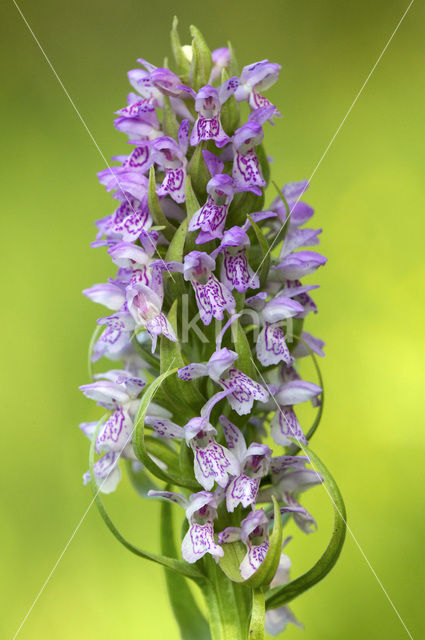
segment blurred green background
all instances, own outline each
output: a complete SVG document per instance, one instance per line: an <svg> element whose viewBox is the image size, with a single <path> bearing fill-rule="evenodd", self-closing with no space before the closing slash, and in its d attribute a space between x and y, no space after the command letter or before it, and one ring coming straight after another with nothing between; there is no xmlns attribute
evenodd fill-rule
<svg viewBox="0 0 425 640"><path fill-rule="evenodd" d="M306 200L316 207L316 225L323 227L322 251L330 258L327 267L318 272L320 313L309 321L308 329L327 340L327 356L323 364L327 393L325 417L312 445L337 478L346 499L351 528L414 638L425 637L422 597L424 575L423 460L425 450L423 379L424 179L423 115L425 109L424 68L425 6L416 1L313 179ZM94 175L105 165L10 0L3 1L1 22L2 98L0 104L2 128L2 375L1 548L1 638L12 637L90 502L90 493L80 482L87 465L88 444L76 425L98 415L76 388L86 381L86 348L100 308L81 297L80 289L105 279L112 269L104 251L90 249L95 220L111 212L113 205ZM140 55L159 65L169 52L168 34L172 16L178 10L183 41L188 41L188 24L196 23L213 49L231 39L242 65L267 57L284 65L280 81L268 94L285 115L275 128L267 128L266 147L275 160L272 177L280 183L309 177L408 4L406 0L261 0L200 2L81 0L65 2L21 0L20 6L104 154L108 157L125 149L124 137L112 128L113 111L124 105L128 87L125 75ZM179 637L168 607L162 570L126 552L110 535L93 507L88 514L21 631L19 638L160 640ZM309 640L373 638L397 640L408 636L350 535L338 566L326 580L292 605L306 631L291 627L283 637ZM126 481L107 502L122 531L142 546L157 550L158 503L140 502ZM295 576L312 564L328 540L332 512L325 491L317 487L305 500L320 524L316 536L296 535L289 548Z"/></svg>

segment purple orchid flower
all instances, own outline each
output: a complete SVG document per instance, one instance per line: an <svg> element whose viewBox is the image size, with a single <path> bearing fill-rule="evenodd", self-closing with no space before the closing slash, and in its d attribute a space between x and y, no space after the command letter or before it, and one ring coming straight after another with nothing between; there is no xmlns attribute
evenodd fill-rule
<svg viewBox="0 0 425 640"><path fill-rule="evenodd" d="M184 263L172 262L161 262L157 261L151 264L160 268L182 273L186 281L190 281L193 287L201 319L205 325L209 325L213 317L222 321L225 309L231 314L235 311L235 301L225 285L219 282L212 272L215 267L215 260L206 253L197 251L192 251L184 257Z"/></svg>
<svg viewBox="0 0 425 640"><path fill-rule="evenodd" d="M110 281L123 288L126 294L129 286L137 284L142 284L150 287L162 298L162 279L158 279L158 272L150 267L152 253L155 248L155 243L146 242L146 248L126 242L116 244L107 251L113 261L119 268L115 279Z"/></svg>
<svg viewBox="0 0 425 640"><path fill-rule="evenodd" d="M247 553L241 563L239 568L242 578L245 580L249 579L261 565L267 553L269 546L269 527L270 521L263 509L258 509L252 511L241 523L241 527L228 527L218 535L218 540L220 544L224 544L233 542L240 540L244 543L247 549ZM296 507L282 507L280 510L281 514L288 513L300 510Z"/></svg>
<svg viewBox="0 0 425 640"><path fill-rule="evenodd" d="M323 356L323 341L300 328L308 314L318 312L311 293L318 285L304 283L303 278L327 262L316 250L322 229L306 228L314 210L301 200L309 182L287 183L268 209L253 212L252 197L238 197L243 193L264 196L266 155L262 147L266 127L280 113L263 94L277 79L281 67L265 59L243 68L240 78L225 79L234 61L230 47L217 48L211 56L200 31L191 26L192 45L181 46L175 20L172 35L177 72L139 59L140 68L129 71L130 90L126 105L115 113L115 128L128 136L129 151L112 157L112 166L99 172L99 180L117 202L110 214L98 221L94 247L105 247L115 269L105 281L84 290L86 297L110 310L98 322L100 334L92 348L91 361L105 357L114 363L80 390L109 412L102 423L88 422L79 426L95 447L94 479L101 492L113 492L120 479L120 458L126 459L141 481L151 484L151 475L158 476L150 496L174 502L184 508L189 526L181 547L184 562L195 563L209 553L217 562L190 568L178 559L173 568L196 579L206 567L210 576L223 570L220 582L239 569L242 580L250 579L266 558L274 513L271 503L277 500L283 525L290 517L305 534L317 527L312 515L301 505L303 491L323 481L306 456L275 455L267 443L273 439L277 447L308 443L296 414L297 404L308 401L317 407L322 400L322 388L301 378L294 360L313 354ZM162 386L143 421L150 434L145 443L156 466L145 470L136 455L142 458L139 439L131 440L137 411L141 409L141 397L148 398L160 382ZM279 633L289 623L300 624L287 606L266 613L266 628L272 633ZM290 561L283 553L271 587L288 582ZM270 262L262 259L263 250L251 228L253 219L273 251ZM263 369L261 384L247 373L250 354ZM163 447L185 463L181 483ZM170 320L173 314L188 340L180 345ZM248 101L249 116L236 125L240 110L234 101ZM150 209L150 192L160 197L161 212ZM172 355L178 355L178 381L173 376ZM175 407L180 386L185 393L184 403ZM214 347L214 319L222 324ZM182 494L166 490L169 484L184 487ZM207 327L202 335L195 326L199 317ZM189 172L194 191L186 202ZM290 350L287 341L294 336L297 341ZM182 275L167 279L163 271ZM233 324L233 341L225 334ZM271 574L261 588L268 591ZM177 413L168 412L167 398ZM187 325L184 311L193 313ZM241 635L245 622L239 615ZM275 234L284 239L274 245ZM189 485L197 491L188 497Z"/></svg>
<svg viewBox="0 0 425 640"><path fill-rule="evenodd" d="M105 494L109 494L115 490L121 478L121 473L119 464L120 454L109 452L96 461L93 467L95 481L100 491ZM88 471L83 474L83 479L84 485L89 484L91 479L90 471Z"/></svg>
<svg viewBox="0 0 425 640"><path fill-rule="evenodd" d="M223 415L218 418L224 432L229 451L233 453L239 462L241 471L239 475L233 478L229 484L226 491L226 505L228 512L233 512L236 507L240 504L245 508L255 504L258 493L260 481L268 472L272 451L268 446L253 442L247 447L243 434L228 418Z"/></svg>
<svg viewBox="0 0 425 640"><path fill-rule="evenodd" d="M299 280L284 280L285 286L276 295L276 297L287 297L292 299L302 305L303 311L295 316L297 318L304 318L311 312L317 313L317 307L313 299L309 294L309 292L318 288L318 285L302 285ZM281 284L281 277L278 271L273 271L272 274L278 274L278 280ZM270 281L269 285L271 290L272 286Z"/></svg>
<svg viewBox="0 0 425 640"><path fill-rule="evenodd" d="M189 131L189 124L188 120L183 120L179 127L178 136L178 143L173 139L169 137L160 137L153 141L151 145L153 160L165 174L164 180L157 190L157 194L162 198L169 194L176 203L183 203L185 199L185 188L187 160L185 156L188 147Z"/></svg>
<svg viewBox="0 0 425 640"><path fill-rule="evenodd" d="M186 443L194 452L194 468L195 478L204 489L211 490L215 482L221 487L226 488L230 476L238 475L240 469L239 464L233 453L218 443L214 437L217 433L216 429L210 424L207 417L202 416L191 419L184 428L181 427L170 420L147 417L145 422L154 428L156 432L163 437L181 439L185 439Z"/></svg>
<svg viewBox="0 0 425 640"><path fill-rule="evenodd" d="M324 265L327 261L327 258L320 254L315 252L306 250L307 251L299 251L285 256L281 262L277 266L272 268L279 270L283 277L291 280L300 278L315 272L319 267Z"/></svg>
<svg viewBox="0 0 425 640"><path fill-rule="evenodd" d="M202 558L205 554L209 553L217 560L224 555L223 548L216 544L214 537L214 520L217 516L217 499L215 495L206 491L202 491L191 495L188 500L179 494L167 491L158 491L152 490L147 493L151 497L156 497L166 499L182 506L186 512L186 517L189 522L189 528L182 542L182 556L188 563L193 563Z"/></svg>
<svg viewBox="0 0 425 640"><path fill-rule="evenodd" d="M146 194L140 202L137 207L132 207L129 213L121 220L115 222L112 232L117 234L121 234L122 241L127 242L135 242L143 233L147 233L152 225L152 217L150 216Z"/></svg>
<svg viewBox="0 0 425 640"><path fill-rule="evenodd" d="M241 523L241 527L228 527L218 535L218 540L220 544L227 544L241 539L247 548L247 553L239 567L242 578L246 580L251 577L260 566L266 556L269 546L269 521L263 509L259 509L251 512Z"/></svg>
<svg viewBox="0 0 425 640"><path fill-rule="evenodd" d="M229 476L234 476L239 474L240 468L239 464L232 452L216 442L214 438L217 433L216 429L209 424L205 418L192 418L184 428L186 443L191 446L194 454L194 468L195 478L205 489L210 490L216 481L219 486L224 488L228 485Z"/></svg>
<svg viewBox="0 0 425 640"><path fill-rule="evenodd" d="M96 222L98 230L96 241L92 243L92 247L107 246L112 246L118 242L125 241L134 242L143 232L148 232L153 223L147 205L147 198L145 194L141 201L130 197L120 204L114 213ZM105 240L101 239L105 236Z"/></svg>
<svg viewBox="0 0 425 640"><path fill-rule="evenodd" d="M162 98L161 94L151 85L148 90L147 86L143 91L144 95L142 97L136 93L130 92L127 96L127 106L120 109L115 114L119 116L114 121L114 125L117 130L127 135L130 140L143 146L147 141L155 139L160 133L160 125L157 114L157 107ZM145 72L141 70L134 70L134 78L138 73L145 74Z"/></svg>
<svg viewBox="0 0 425 640"><path fill-rule="evenodd" d="M239 84L235 94L236 100L241 101L248 100L249 104L252 109L273 106L275 111L273 115L278 116L282 114L272 105L268 99L261 95L262 92L270 87L277 81L281 65L275 63L271 63L266 59L244 67L241 74Z"/></svg>
<svg viewBox="0 0 425 640"><path fill-rule="evenodd" d="M155 107L162 109L164 108L164 94L169 96L171 106L177 116L193 121L193 117L181 98L187 97L187 93L182 89L180 78L170 70L165 68L158 68L140 57L138 61L146 70L137 69L130 71L128 75L130 82L135 89Z"/></svg>
<svg viewBox="0 0 425 640"><path fill-rule="evenodd" d="M308 444L292 405L316 399L322 391L321 387L313 383L296 378L285 382L282 386L278 387L274 396L279 408L271 422L271 434L277 445L289 446L294 440L306 445Z"/></svg>
<svg viewBox="0 0 425 640"><path fill-rule="evenodd" d="M104 357L118 361L127 348L131 338L131 335L135 327L135 322L131 315L126 311L119 311L111 316L104 317L98 320L99 325L105 326L105 330L95 344L93 350L91 359L95 362Z"/></svg>
<svg viewBox="0 0 425 640"><path fill-rule="evenodd" d="M165 315L161 311L162 301L159 295L148 286L138 282L130 285L126 290L126 297L128 309L134 320L137 328L144 327L152 339L152 354L155 350L158 336L163 335L170 341L177 342L177 338L173 329Z"/></svg>
<svg viewBox="0 0 425 640"><path fill-rule="evenodd" d="M174 73L170 69L158 67L153 69L150 74L150 78L152 85L164 95L166 95L172 98L187 99L187 92L182 87L181 79ZM174 101L173 105L176 105Z"/></svg>
<svg viewBox="0 0 425 640"><path fill-rule="evenodd" d="M134 376L130 373L122 370L113 370L96 376L96 381L80 387L86 397L95 400L101 406L112 411L111 415L102 425L97 436L95 445L97 453L103 452L113 455L100 459L95 467L95 476L101 480L105 479L106 470L117 463L116 457L122 456L129 459L136 460L131 441L133 429L133 420L139 403L137 399L145 384L143 380ZM93 435L97 423L83 423L80 427L90 439ZM116 472L111 483L120 481Z"/></svg>
<svg viewBox="0 0 425 640"><path fill-rule="evenodd" d="M201 244L222 236L228 210L235 192L235 187L233 179L229 176L225 174L219 174L213 176L207 185L207 190L208 196L205 203L192 217L189 223L189 231L201 230L195 242Z"/></svg>
<svg viewBox="0 0 425 640"><path fill-rule="evenodd" d="M258 337L256 347L257 357L264 366L269 366L283 361L287 364L292 364L293 358L287 346L285 336L285 332L282 326L282 321L292 318L303 312L304 308L300 303L288 297L279 296L274 298L268 302L256 296L246 301L248 306L254 305L257 310L261 309L264 326Z"/></svg>
<svg viewBox="0 0 425 640"><path fill-rule="evenodd" d="M151 64L149 70L137 68L129 71L127 75L131 85L141 96L147 100L156 108L162 108L163 104L162 94L153 84L151 78L151 72L156 68Z"/></svg>
<svg viewBox="0 0 425 640"><path fill-rule="evenodd" d="M140 97L133 93L129 93L127 97L127 106L115 112L119 117L114 120L114 125L117 130L127 135L130 139L138 142L151 140L160 135L160 127L156 111L157 100L150 98L145 98L141 100Z"/></svg>
<svg viewBox="0 0 425 640"><path fill-rule="evenodd" d="M225 232L219 247L212 255L215 257L220 253L224 254L220 274L221 280L229 290L235 289L241 293L245 293L249 288L256 289L260 286L260 281L258 276L248 264L247 253L247 248L251 245L246 231L241 227L235 226Z"/></svg>
<svg viewBox="0 0 425 640"><path fill-rule="evenodd" d="M300 200L309 186L308 180L304 180L297 182L289 183L285 184L281 190L289 209L290 214L289 229L301 226L307 222L314 215L314 210L310 205ZM278 196L271 204L270 209L276 212L282 223L285 223L288 213L282 199Z"/></svg>
<svg viewBox="0 0 425 640"><path fill-rule="evenodd" d="M119 167L109 167L97 173L99 181L106 187L106 192L115 191L113 197L119 200L128 202L132 199L142 200L147 193L148 183L146 176L131 167L125 166Z"/></svg>
<svg viewBox="0 0 425 640"><path fill-rule="evenodd" d="M123 305L125 301L125 292L122 287L112 283L107 283L103 284L97 284L87 289L83 290L83 294L90 300L103 305L115 311L120 309Z"/></svg>
<svg viewBox="0 0 425 640"><path fill-rule="evenodd" d="M228 143L230 139L224 131L220 119L220 112L222 106L235 91L238 85L238 81L237 77L232 77L217 89L209 85L202 87L197 94L191 94L195 99L195 109L198 113L198 117L194 125L190 139L190 143L193 147L202 141L214 140L217 147L222 147Z"/></svg>
<svg viewBox="0 0 425 640"><path fill-rule="evenodd" d="M315 469L308 469L304 466L311 461L305 456L279 456L271 459L270 467L272 478L272 486L261 490L258 497L259 502L271 502L271 496L274 495L288 507L293 507L294 509L291 513L295 523L304 533L308 534L316 530L317 526L313 517L297 500L298 494L322 483L323 479Z"/></svg>
<svg viewBox="0 0 425 640"><path fill-rule="evenodd" d="M308 332L303 331L301 335L302 340L298 341L295 348L293 350L293 354L294 358L300 358L305 357L310 355L309 347L311 351L320 357L324 357L325 353L324 354L323 347L325 346L325 342L319 338L315 337Z"/></svg>
<svg viewBox="0 0 425 640"><path fill-rule="evenodd" d="M223 70L229 67L231 57L230 53L230 49L227 47L221 47L212 51L212 57L213 65L210 76L209 80L209 84L211 84L220 78Z"/></svg>
<svg viewBox="0 0 425 640"><path fill-rule="evenodd" d="M240 415L245 415L251 411L254 401L266 402L268 398L268 392L258 383L253 380L241 371L232 366L235 361L238 357L238 354L226 348L220 348L220 344L217 344L216 350L212 355L207 363L192 363L178 370L178 375L181 380L192 380L204 376L208 376L225 390L229 392L228 399L230 406Z"/></svg>
<svg viewBox="0 0 425 640"><path fill-rule="evenodd" d="M255 152L255 147L261 144L264 136L262 124L272 116L274 112L274 107L264 107L251 112L248 122L237 129L232 139L235 152L233 163L232 175L236 186L241 189L249 189L258 195L262 195L260 187L266 186L262 173L258 158Z"/></svg>

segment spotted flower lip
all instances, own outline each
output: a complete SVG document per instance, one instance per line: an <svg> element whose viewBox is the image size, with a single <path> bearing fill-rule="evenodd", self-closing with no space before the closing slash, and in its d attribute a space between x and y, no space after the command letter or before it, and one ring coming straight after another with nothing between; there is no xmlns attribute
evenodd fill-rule
<svg viewBox="0 0 425 640"><path fill-rule="evenodd" d="M236 100L241 101L247 100L252 109L256 109L271 105L270 101L260 94L271 87L277 80L281 67L278 63L271 63L266 59L244 67L241 74L239 84L235 94ZM281 115L278 110L274 107L274 115L279 116Z"/></svg>
<svg viewBox="0 0 425 640"><path fill-rule="evenodd" d="M209 376L213 381L217 383L225 390L229 392L227 398L232 408L240 415L244 415L250 412L255 400L262 402L266 402L268 398L268 392L264 387L250 378L241 371L233 367L233 363L237 360L238 354L226 348L218 348L212 355L206 364L198 363L193 363L184 367L179 369L178 376L182 379L186 381L205 376Z"/></svg>
<svg viewBox="0 0 425 640"><path fill-rule="evenodd" d="M213 140L218 148L222 147L228 143L230 139L223 129L220 119L220 112L222 106L235 91L238 85L238 81L237 77L232 77L227 81L218 89L210 85L206 85L199 90L197 94L189 93L195 100L195 109L198 113L198 117L194 125L190 139L190 143L193 147L203 141Z"/></svg>
<svg viewBox="0 0 425 640"><path fill-rule="evenodd" d="M233 512L240 503L245 508L251 505L255 505L261 478L268 474L272 450L266 445L253 442L247 447L244 436L241 432L226 416L222 415L219 420L224 432L227 444L229 449L235 456L240 464L240 474L232 479L227 488L226 493L226 505L228 512Z"/></svg>
<svg viewBox="0 0 425 640"><path fill-rule="evenodd" d="M191 282L193 288L201 319L205 325L209 325L213 317L218 320L223 320L225 310L232 315L235 310L235 300L226 286L219 281L213 273L215 266L215 260L205 252L193 251L185 256L183 263L174 262L160 263L156 261L152 264L167 270L182 273L185 280Z"/></svg>
<svg viewBox="0 0 425 640"><path fill-rule="evenodd" d="M240 539L246 546L247 552L241 563L239 568L242 578L245 580L249 579L261 565L266 555L269 548L269 519L263 509L255 509L248 514L242 521L240 527L228 527L218 535L218 540L220 544L227 544ZM304 510L299 506L292 505L281 508L281 513L298 513Z"/></svg>
<svg viewBox="0 0 425 640"><path fill-rule="evenodd" d="M229 176L224 174L219 174L213 176L206 186L208 196L204 205L194 214L189 223L189 231L194 231L201 230L195 242L201 244L217 238L221 238L223 234L228 209L233 199L235 191L235 187L233 179Z"/></svg>
<svg viewBox="0 0 425 640"><path fill-rule="evenodd" d="M188 563L193 563L200 559L207 553L211 554L216 560L224 555L222 547L217 544L214 539L214 520L217 516L217 500L215 494L205 491L201 491L190 495L188 500L180 494L168 491L149 490L148 495L152 497L162 498L178 504L184 508L186 513L186 517L189 522L189 528L182 542L182 556Z"/></svg>
<svg viewBox="0 0 425 640"><path fill-rule="evenodd" d="M81 422L80 431L92 442L90 470L82 478L106 494L116 490L120 481L122 459L141 495L178 504L185 516L180 557L145 554L196 581L206 570L216 586L229 579L249 583L238 592L250 611L253 588L257 599L272 586L272 598L288 580L291 562L286 553L285 523L292 518L296 534L311 533L317 527L313 516L303 505L303 493L323 482L306 455L293 455L304 449L322 414L323 389L305 378L299 359L324 355L324 342L308 324L319 310L313 298L317 283L305 284L304 277L314 274L327 260L318 250L322 231L310 222L315 211L305 200L308 180L285 183L279 196L264 205L270 181L270 161L265 146L279 112L266 93L278 79L282 66L265 59L244 66L239 73L231 45L210 52L201 32L191 26L192 44L181 46L175 18L171 41L177 65L156 66L142 57L128 74L131 89L114 113L113 127L127 138L124 151L113 156L111 165L97 173L99 181L115 203L97 223L93 246L107 254L114 271L82 293L102 308L90 349L90 381L80 387L83 394L108 413L99 421ZM266 630L275 635L298 620L286 605L266 612ZM298 405L309 402L316 413L314 428L307 431ZM272 520L282 516L283 537L280 541L280 528ZM238 637L249 631L244 621ZM174 533L163 509L163 521Z"/></svg>
<svg viewBox="0 0 425 640"><path fill-rule="evenodd" d="M221 280L229 290L235 289L241 293L245 293L249 288L256 289L260 286L259 276L249 265L247 257L247 249L250 245L250 241L246 232L242 227L235 226L224 232L222 241L219 246L212 254L215 258L221 253L223 256L223 260L220 274Z"/></svg>
<svg viewBox="0 0 425 640"><path fill-rule="evenodd" d="M264 324L263 328L258 336L256 347L257 356L260 362L265 366L276 364L282 361L288 365L292 365L293 361L293 355L291 354L286 341L286 329L282 323L288 319L301 316L304 312L304 306L299 302L288 297L278 295L267 303L263 297L255 297L249 300L248 304L254 308L261 311L262 319Z"/></svg>

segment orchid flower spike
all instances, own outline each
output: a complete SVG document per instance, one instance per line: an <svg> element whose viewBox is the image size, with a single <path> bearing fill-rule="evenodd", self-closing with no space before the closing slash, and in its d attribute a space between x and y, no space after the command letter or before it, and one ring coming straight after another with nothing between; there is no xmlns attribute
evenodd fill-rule
<svg viewBox="0 0 425 640"><path fill-rule="evenodd" d="M173 64L167 59L159 66L141 58L128 74L130 90L115 113L114 128L126 136L130 151L112 157L112 165L101 169L97 178L115 202L97 224L92 247L102 249L111 260L111 272L83 292L87 299L103 307L90 346L89 380L79 388L94 404L90 419L79 426L91 443L88 469L82 481L91 485L101 515L120 542L140 556L163 565L169 573L168 585L172 599L178 584L180 601L189 605L174 608L183 637L187 625L197 637L208 637L207 624L184 580L172 580L176 572L201 584L214 637L224 637L230 614L226 593L235 593L238 611L230 611L235 640L281 633L289 623L302 626L285 602L305 589L303 580L294 580L288 590L290 558L282 552L287 542L286 527L291 518L299 535L316 531L316 519L303 505L303 493L325 482L338 511L333 541L315 574L319 580L333 565L342 546L344 506L333 479L309 447L322 415L324 394L318 361L324 356L324 342L309 326L318 310L314 297L319 270L327 260L318 250L322 229L310 226L314 211L304 200L309 181L287 182L268 205L264 203L271 167L264 147L279 109L263 94L278 81L281 66L266 59L243 66L240 73L231 44L210 51L198 28L191 26L191 44L181 44L175 18L172 29ZM161 500L161 538L164 555L142 550L125 540L109 517L99 495L118 491L124 470L141 496ZM181 507L182 531L178 538L171 503ZM312 360L319 379L304 376L304 362Z"/></svg>

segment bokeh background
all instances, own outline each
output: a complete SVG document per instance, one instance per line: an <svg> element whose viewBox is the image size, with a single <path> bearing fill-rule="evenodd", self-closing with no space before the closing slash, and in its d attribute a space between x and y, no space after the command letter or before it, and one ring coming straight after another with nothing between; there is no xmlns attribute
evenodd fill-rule
<svg viewBox="0 0 425 640"><path fill-rule="evenodd" d="M312 443L339 482L347 504L350 526L415 639L425 634L422 598L425 532L423 495L425 446L423 353L424 211L425 206L423 124L425 93L423 81L425 6L416 1L314 177L306 199L315 206L328 265L318 273L320 313L309 321L309 329L327 341L327 355L323 365L327 394L325 417ZM97 183L95 173L105 165L37 47L11 0L2 2L1 36L2 98L0 102L2 135L2 240L0 253L2 278L1 417L1 637L11 639L90 502L90 493L80 482L87 465L88 445L76 425L95 416L95 410L76 388L87 380L85 352L100 308L81 297L80 289L104 280L111 268L105 252L88 247L94 233L93 221L111 212L111 200ZM113 111L125 104L126 74L140 55L159 65L170 52L168 34L173 14L178 10L182 40L188 41L188 24L196 23L214 49L231 39L242 65L267 57L284 65L280 81L269 93L285 117L266 133L267 150L275 159L272 177L280 183L309 177L408 4L407 0L256 0L203 2L80 0L65 2L21 0L20 6L106 157L125 150L125 139L112 128ZM19 638L160 640L179 637L168 606L162 569L130 555L110 535L93 507L88 514L19 634ZM325 581L292 604L306 631L290 627L284 638L314 640L373 638L399 640L409 637L349 534L339 565ZM107 503L121 530L142 546L157 550L158 503L140 501L125 481ZM296 535L290 547L294 576L308 568L326 545L331 525L331 508L325 492L317 487L305 500L320 524L316 536Z"/></svg>

